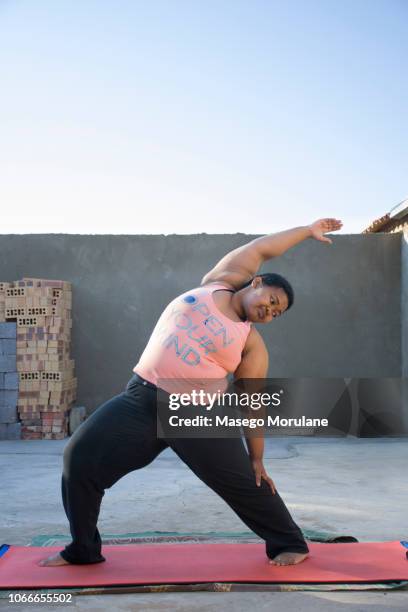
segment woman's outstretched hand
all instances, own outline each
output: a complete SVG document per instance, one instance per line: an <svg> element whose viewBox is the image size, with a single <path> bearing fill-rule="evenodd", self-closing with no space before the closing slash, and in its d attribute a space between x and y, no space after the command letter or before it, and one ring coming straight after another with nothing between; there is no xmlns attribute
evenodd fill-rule
<svg viewBox="0 0 408 612"><path fill-rule="evenodd" d="M332 240L323 234L341 229L342 225L343 225L341 221L333 218L324 218L316 221L312 224L309 227L312 237L320 241L325 242L332 244Z"/></svg>
<svg viewBox="0 0 408 612"><path fill-rule="evenodd" d="M268 483L271 488L273 495L276 491L275 485L272 479L268 475L263 464L262 460L258 459L254 459L252 462L252 467L254 471L257 486L261 486L261 480L264 479Z"/></svg>

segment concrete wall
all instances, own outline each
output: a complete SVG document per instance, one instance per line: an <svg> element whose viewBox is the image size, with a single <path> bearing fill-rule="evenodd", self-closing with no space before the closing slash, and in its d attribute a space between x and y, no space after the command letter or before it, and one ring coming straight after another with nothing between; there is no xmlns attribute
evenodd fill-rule
<svg viewBox="0 0 408 612"><path fill-rule="evenodd" d="M402 349L402 375L405 379L404 384L404 427L406 432L408 432L408 226L401 236L401 262L402 266L401 275L401 327Z"/></svg>
<svg viewBox="0 0 408 612"><path fill-rule="evenodd" d="M46 234L42 235L0 235L0 281L11 281L27 276L64 279L73 283L73 352L78 380L78 402L91 411L114 394L122 391L164 305L180 293L199 284L201 277L228 251L250 240L255 236L237 235L173 235L165 236L123 235L119 236ZM310 240L294 248L281 258L266 265L264 271L275 271L287 276L295 288L296 300L294 307L284 316L267 326L259 326L270 350L270 377L401 377L401 234L373 234L369 235L342 235L335 238L332 246ZM407 362L407 347L405 334L405 369Z"/></svg>

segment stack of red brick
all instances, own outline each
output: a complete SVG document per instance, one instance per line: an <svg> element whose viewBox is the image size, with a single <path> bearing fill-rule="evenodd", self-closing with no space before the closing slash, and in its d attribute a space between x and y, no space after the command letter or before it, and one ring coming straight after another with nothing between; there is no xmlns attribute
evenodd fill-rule
<svg viewBox="0 0 408 612"><path fill-rule="evenodd" d="M76 398L77 380L74 376L74 360L70 359L70 354L72 319L72 284L66 281L28 278L9 283L3 283L5 296L5 321L17 321L17 370L19 374L18 414L21 421L22 439L62 439L68 435L68 427L69 413Z"/></svg>

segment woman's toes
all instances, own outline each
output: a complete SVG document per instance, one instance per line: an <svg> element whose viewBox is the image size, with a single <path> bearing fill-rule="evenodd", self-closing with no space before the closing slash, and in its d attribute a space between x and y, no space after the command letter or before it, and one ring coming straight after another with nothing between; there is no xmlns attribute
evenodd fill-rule
<svg viewBox="0 0 408 612"><path fill-rule="evenodd" d="M56 566L67 565L70 563L69 562L62 558L60 554L59 553L57 554L49 557L40 561L39 564L41 566Z"/></svg>
<svg viewBox="0 0 408 612"><path fill-rule="evenodd" d="M301 553L288 552L284 553L281 553L274 558L269 561L271 564L280 566L293 565L297 564L301 562L307 558L308 553Z"/></svg>

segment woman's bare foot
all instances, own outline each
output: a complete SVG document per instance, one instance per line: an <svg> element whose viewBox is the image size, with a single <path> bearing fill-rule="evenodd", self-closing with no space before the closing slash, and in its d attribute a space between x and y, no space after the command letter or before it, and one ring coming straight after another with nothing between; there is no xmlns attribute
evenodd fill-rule
<svg viewBox="0 0 408 612"><path fill-rule="evenodd" d="M294 565L299 563L303 561L307 558L309 553L284 552L277 555L274 559L270 559L269 562L270 564L282 566L290 565Z"/></svg>
<svg viewBox="0 0 408 612"><path fill-rule="evenodd" d="M57 566L66 565L70 564L70 563L61 557L60 553L51 556L47 558L40 561L39 564L41 566Z"/></svg>

